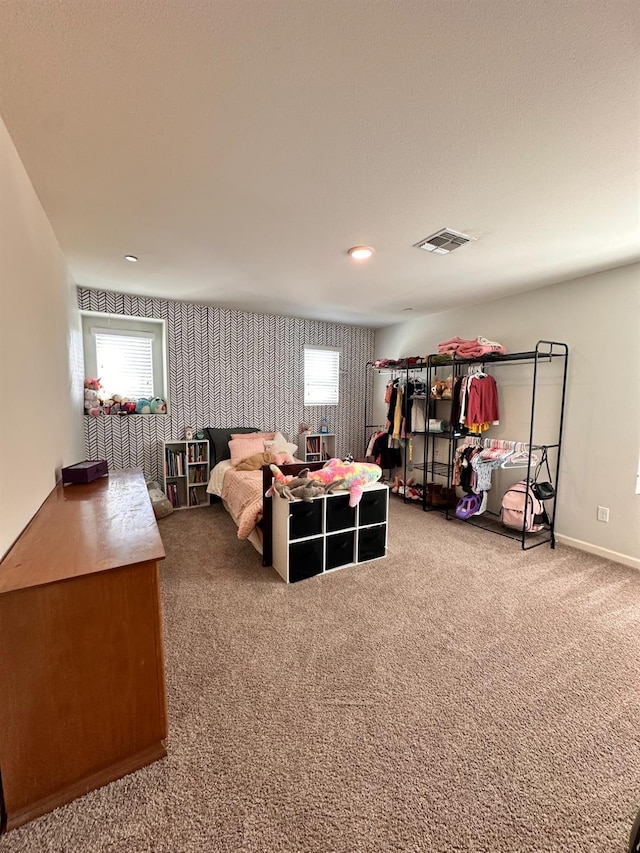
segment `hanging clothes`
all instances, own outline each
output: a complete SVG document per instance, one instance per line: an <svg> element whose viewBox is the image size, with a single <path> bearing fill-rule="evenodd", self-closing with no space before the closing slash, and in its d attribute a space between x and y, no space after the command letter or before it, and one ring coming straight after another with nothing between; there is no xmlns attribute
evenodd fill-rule
<svg viewBox="0 0 640 853"><path fill-rule="evenodd" d="M494 377L484 374L468 374L457 378L454 382L452 394L452 421L455 429L463 433L479 434L488 430L490 426L499 424L499 409L497 385Z"/></svg>
<svg viewBox="0 0 640 853"><path fill-rule="evenodd" d="M401 455L399 447L394 447L390 446L391 438L387 432L379 432L373 443L371 456L373 457L374 462L384 469L392 469L397 467L401 467L402 463Z"/></svg>

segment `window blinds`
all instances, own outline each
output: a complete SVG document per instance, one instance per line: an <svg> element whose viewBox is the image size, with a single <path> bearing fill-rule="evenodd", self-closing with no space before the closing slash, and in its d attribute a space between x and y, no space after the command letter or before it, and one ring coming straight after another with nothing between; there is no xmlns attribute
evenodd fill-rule
<svg viewBox="0 0 640 853"><path fill-rule="evenodd" d="M118 394L135 399L154 397L152 346L154 337L99 332L95 331L96 352L98 375L103 387L103 394L109 397L114 394Z"/></svg>
<svg viewBox="0 0 640 853"><path fill-rule="evenodd" d="M332 349L311 347L305 346L304 351L304 406L325 405L337 405L339 397L339 370L340 352Z"/></svg>

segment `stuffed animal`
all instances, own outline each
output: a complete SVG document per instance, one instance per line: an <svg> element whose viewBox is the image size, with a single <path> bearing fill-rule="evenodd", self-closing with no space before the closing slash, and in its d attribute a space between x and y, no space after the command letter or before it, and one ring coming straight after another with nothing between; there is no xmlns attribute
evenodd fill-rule
<svg viewBox="0 0 640 853"><path fill-rule="evenodd" d="M85 413L96 417L100 415L102 410L101 403L98 393L98 391L90 388L85 388L84 393L84 407Z"/></svg>
<svg viewBox="0 0 640 853"><path fill-rule="evenodd" d="M235 467L236 471L251 471L260 470L264 464L265 465L274 463L278 460L275 455L266 451L251 455L239 461Z"/></svg>
<svg viewBox="0 0 640 853"><path fill-rule="evenodd" d="M102 386L99 378L87 378L84 382L84 388L98 392Z"/></svg>
<svg viewBox="0 0 640 853"><path fill-rule="evenodd" d="M149 401L151 413L158 414L166 414L167 410L167 406L166 402L163 398L159 397L154 397Z"/></svg>
<svg viewBox="0 0 640 853"><path fill-rule="evenodd" d="M146 398L141 398L137 400L135 407L135 414L151 414L150 400Z"/></svg>
<svg viewBox="0 0 640 853"><path fill-rule="evenodd" d="M352 508L359 503L365 486L372 484L378 481L382 475L382 469L374 463L346 462L335 458L328 460L322 469L309 472L307 476L312 480L316 480L322 483L326 489L332 486L341 490L349 491L350 495L349 504Z"/></svg>
<svg viewBox="0 0 640 853"><path fill-rule="evenodd" d="M298 476L284 475L277 465L271 463L270 467L274 477L272 485L265 494L266 498L276 494L284 499L293 500L297 498L309 502L320 495L327 493L337 486L337 483L332 483L328 488L318 481L308 479L309 469L303 469Z"/></svg>
<svg viewBox="0 0 640 853"><path fill-rule="evenodd" d="M287 497L284 493L285 486L294 479L293 475L285 475L275 464L271 464L270 468L274 476L272 484L265 493L265 497L271 497L277 493L280 497Z"/></svg>
<svg viewBox="0 0 640 853"><path fill-rule="evenodd" d="M103 410L104 414L108 415L112 414L112 410L115 405L115 401L111 398L107 398L103 403Z"/></svg>
<svg viewBox="0 0 640 853"><path fill-rule="evenodd" d="M431 388L431 392L430 397L438 399L442 399L446 386L446 382L437 377L434 379L434 383Z"/></svg>
<svg viewBox="0 0 640 853"><path fill-rule="evenodd" d="M382 469L377 465L371 463L345 462L339 459L330 459L323 468L315 471L303 469L297 478L285 476L275 464L270 466L274 476L273 484L266 493L266 497L277 494L285 498L299 497L304 493L307 497L302 499L311 500L319 494L327 494L336 489L350 492L349 506L354 507L359 503L364 487L378 481L382 475ZM320 490L314 489L309 485L309 481L320 485ZM297 489L301 489L299 494L293 494Z"/></svg>
<svg viewBox="0 0 640 853"><path fill-rule="evenodd" d="M295 484L295 481L285 487L284 491L286 495L293 499L297 498L303 501L310 502L319 496L326 493L324 487L316 481L300 478L296 478L299 482Z"/></svg>

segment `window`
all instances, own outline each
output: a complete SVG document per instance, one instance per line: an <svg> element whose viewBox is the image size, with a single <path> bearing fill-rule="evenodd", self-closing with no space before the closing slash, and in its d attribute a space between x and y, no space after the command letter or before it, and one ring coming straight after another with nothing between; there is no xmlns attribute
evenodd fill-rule
<svg viewBox="0 0 640 853"><path fill-rule="evenodd" d="M160 397L166 400L164 329L164 321L87 312L82 317L86 377L99 377L102 387L101 396L105 398L118 394L133 399Z"/></svg>
<svg viewBox="0 0 640 853"><path fill-rule="evenodd" d="M116 392L134 399L155 397L153 377L152 337L132 334L115 334L111 331L94 329L96 355L97 373L101 380L105 396L109 397Z"/></svg>
<svg viewBox="0 0 640 853"><path fill-rule="evenodd" d="M340 352L330 348L305 346L304 351L304 406L337 405L339 398L339 372Z"/></svg>

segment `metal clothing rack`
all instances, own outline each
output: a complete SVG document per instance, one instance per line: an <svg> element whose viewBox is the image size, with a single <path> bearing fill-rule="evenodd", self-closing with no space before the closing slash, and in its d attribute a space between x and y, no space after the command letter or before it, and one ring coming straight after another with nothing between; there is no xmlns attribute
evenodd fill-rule
<svg viewBox="0 0 640 853"><path fill-rule="evenodd" d="M403 378L406 386L409 380L410 373L428 371L428 363L426 359L413 359L399 359L394 365L386 366L381 366L373 362L367 362L367 368L379 374L387 374L393 379ZM367 447L371 431L375 429L385 430L386 424L377 424L371 423L373 416L372 383L369 382L366 390L365 401L365 419L363 441L364 453ZM400 469L403 475L403 481L406 485L408 467L408 443L411 438L401 439L407 442L402 450L402 465L389 469L389 480L393 479L393 472ZM422 506L422 501L411 500L406 497L406 487L404 492L398 495L404 502ZM426 445L423 449L423 461L421 465L414 465L413 468L417 470L423 468L426 461ZM425 381L425 385L429 388L429 384Z"/></svg>
<svg viewBox="0 0 640 853"><path fill-rule="evenodd" d="M427 387L432 388L438 369L444 368L453 373L454 380L461 375L463 368L473 365L479 365L483 371L493 365L516 364L532 364L530 415L526 459L521 469L526 469L526 479L530 482L535 465L535 453L544 449L556 451L555 470L553 474L555 497L546 502L548 522L540 533L526 533L526 520L523 516L523 527L521 531L511 530L503 526L499 514L487 512L469 517L463 521L456 518L454 508L429 505L427 498L426 481L438 477L445 480L447 488L451 488L456 447L467 438L451 424L451 400L443 400L449 404L449 422L452 428L446 433L425 435L425 456L423 465L417 464L412 467L425 472L425 485L422 506L425 511L437 509L443 511L447 518L480 527L507 538L519 541L523 551L548 543L555 549L555 527L566 392L566 387L569 349L566 343L540 339L533 350L525 352L489 355L479 358L458 358L454 355L447 361L439 354L426 357L428 373ZM537 443L535 432L537 399L539 395L541 366L561 359L562 377L558 403L559 408L557 435L552 443ZM448 441L447 462L436 460L436 443L440 440ZM427 419L441 401L430 398L427 407Z"/></svg>

